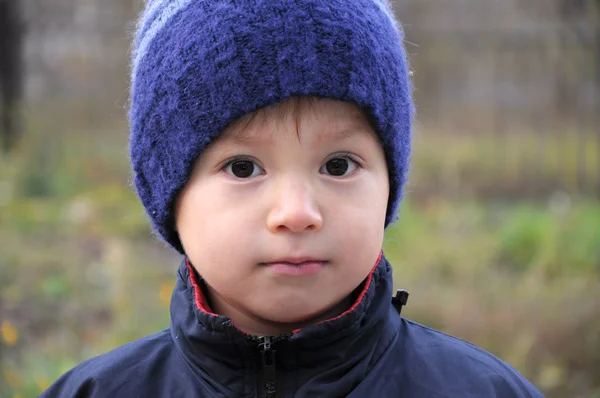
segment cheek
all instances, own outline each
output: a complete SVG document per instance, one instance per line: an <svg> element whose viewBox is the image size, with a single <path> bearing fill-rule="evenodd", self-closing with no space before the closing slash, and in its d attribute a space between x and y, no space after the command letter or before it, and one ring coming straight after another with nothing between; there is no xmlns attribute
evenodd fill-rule
<svg viewBox="0 0 600 398"><path fill-rule="evenodd" d="M350 262L364 265L366 271L370 270L382 247L384 234L384 217L379 216L373 212L360 212L360 214L355 213L353 217L347 217L345 222L337 229L341 232L338 233L339 251L345 258L345 262Z"/></svg>
<svg viewBox="0 0 600 398"><path fill-rule="evenodd" d="M178 204L177 221L178 231L186 253L196 267L201 268L203 263L224 263L239 262L244 252L241 248L246 247L251 239L249 224L257 222L250 217L255 217L256 212L249 211L244 201L235 201L228 200L228 196L212 187L204 186L196 186L183 192ZM203 194L210 191L212 194Z"/></svg>
<svg viewBox="0 0 600 398"><path fill-rule="evenodd" d="M329 221L330 219L332 229L327 232L333 236L330 237L340 245L336 249L346 254L347 257L357 256L357 258L362 258L363 251L368 259L378 255L383 243L385 217L387 206L387 198L382 199L375 194L354 200L350 202L346 199L345 205L337 205L330 208Z"/></svg>
<svg viewBox="0 0 600 398"><path fill-rule="evenodd" d="M358 185L351 185L347 188L336 192L335 197L330 198L328 206L332 215L344 221L348 224L348 228L361 229L363 233L370 232L372 228L379 229L383 229L387 209L387 205L389 193L389 186L386 174L383 176L379 173L370 173Z"/></svg>
<svg viewBox="0 0 600 398"><path fill-rule="evenodd" d="M379 253L383 243L385 218L387 209L388 188L386 175L384 179L380 177L367 179L364 184L331 202L329 206L329 217L333 222L335 231L329 231L335 234L335 240L338 244L336 248L345 257L345 261L350 261L365 264L369 270Z"/></svg>
<svg viewBox="0 0 600 398"><path fill-rule="evenodd" d="M229 286L234 286L234 282L243 272L243 259L245 251L240 248L247 246L239 243L244 241L244 237L235 226L229 226L223 219L223 215L218 212L195 210L185 219L185 228L180 229L180 237L186 254L199 273L208 283L222 293L227 291ZM236 272L231 272L234 267Z"/></svg>

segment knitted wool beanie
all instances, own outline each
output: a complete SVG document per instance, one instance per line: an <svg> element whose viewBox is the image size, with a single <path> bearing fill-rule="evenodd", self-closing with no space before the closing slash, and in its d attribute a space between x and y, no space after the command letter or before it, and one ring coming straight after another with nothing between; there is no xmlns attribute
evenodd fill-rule
<svg viewBox="0 0 600 398"><path fill-rule="evenodd" d="M382 141L389 169L390 191L385 227L395 220L409 165L413 109L407 59L403 44L403 33L386 0L148 0L139 20L132 55L130 119L130 151L136 189L155 229L166 242L183 254L183 249L174 225L174 201L187 181L198 156L231 122L248 113L294 96L315 96L351 102L367 113Z"/></svg>

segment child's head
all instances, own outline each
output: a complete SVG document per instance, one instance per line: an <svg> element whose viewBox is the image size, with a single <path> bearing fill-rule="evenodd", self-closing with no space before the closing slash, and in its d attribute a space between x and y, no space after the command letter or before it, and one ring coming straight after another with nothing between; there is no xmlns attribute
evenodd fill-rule
<svg viewBox="0 0 600 398"><path fill-rule="evenodd" d="M289 100L278 106L247 116L229 128L202 153L187 184L178 197L176 207L176 226L186 254L210 287L212 295L219 295L212 305L233 307L216 309L219 313L244 308L270 322L295 323L315 317L332 308L355 289L370 271L381 249L389 188L385 155L377 137L365 116L353 104L325 99L303 99ZM264 264L283 261L303 261L308 259L327 262L324 267L316 266L270 268ZM306 274L290 276L289 272Z"/></svg>
<svg viewBox="0 0 600 398"><path fill-rule="evenodd" d="M326 310L354 290L373 266L382 245L384 227L394 221L408 170L413 107L402 33L385 0L150 0L139 22L133 55L131 110L131 153L137 191L158 233L175 249L186 254L224 305L245 307L264 318L282 322L297 322ZM298 259L302 256L329 262L317 274L294 278L281 275L266 277L260 263Z"/></svg>

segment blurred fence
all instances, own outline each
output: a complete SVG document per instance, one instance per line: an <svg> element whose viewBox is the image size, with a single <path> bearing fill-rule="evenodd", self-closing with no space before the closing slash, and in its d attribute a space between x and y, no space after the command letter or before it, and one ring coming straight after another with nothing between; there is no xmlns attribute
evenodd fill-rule
<svg viewBox="0 0 600 398"><path fill-rule="evenodd" d="M25 47L26 67L26 91L28 103L38 106L53 102L61 102L65 104L84 103L95 109L96 117L103 119L107 113L115 113L115 105L123 106L127 98L128 88L128 76L127 69L132 28L136 13L141 7L142 0L46 0L42 2L34 0L22 0L27 39Z"/></svg>
<svg viewBox="0 0 600 398"><path fill-rule="evenodd" d="M573 194L600 196L600 6L600 0L393 0L393 6L406 31L406 44L413 68L418 116L415 155L426 154L430 159L424 162L430 168L421 170L421 162L417 167L412 191L417 194L440 190L445 194L469 193L480 197L545 196L560 189ZM23 0L27 25L26 56L26 90L28 102L36 107L63 102L71 105L54 114L64 124L77 112L102 123L124 117L128 90L127 64L132 22L142 6L142 0L50 0L42 2Z"/></svg>
<svg viewBox="0 0 600 398"><path fill-rule="evenodd" d="M484 172L487 181L474 182L473 175L455 178L460 183L446 184L440 180L438 184L460 192L466 190L481 196L539 196L562 190L575 194L600 196L600 0L508 0L500 2L491 0L411 1L395 1L396 11L405 27L414 74L419 124L425 134L436 134L435 140L426 141L431 145L450 145L453 140L473 142L469 161L482 168L476 171L457 165L457 173Z"/></svg>

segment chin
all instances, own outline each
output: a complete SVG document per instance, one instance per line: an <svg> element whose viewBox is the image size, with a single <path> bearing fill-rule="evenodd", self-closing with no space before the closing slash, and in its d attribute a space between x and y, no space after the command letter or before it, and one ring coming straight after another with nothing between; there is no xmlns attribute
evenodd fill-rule
<svg viewBox="0 0 600 398"><path fill-rule="evenodd" d="M335 306L335 304L331 306L311 305L308 303L298 303L292 306L280 305L267 311L271 315L267 318L277 323L288 324L316 323L329 318L339 315L340 314L330 314Z"/></svg>

